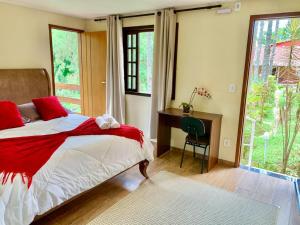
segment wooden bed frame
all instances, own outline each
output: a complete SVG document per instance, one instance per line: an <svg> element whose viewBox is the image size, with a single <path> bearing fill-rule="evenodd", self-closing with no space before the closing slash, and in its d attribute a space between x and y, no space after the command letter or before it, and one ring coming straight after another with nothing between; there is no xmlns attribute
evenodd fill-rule
<svg viewBox="0 0 300 225"><path fill-rule="evenodd" d="M51 95L51 85L48 73L47 73L46 69L0 69L0 100L9 100L14 102L17 104L22 104L30 102L34 98L46 97ZM139 169L141 174L147 179L149 178L147 174L147 168L149 164L149 160L144 160L140 162L125 170L111 178L92 188L75 196L72 198L55 207L43 214L35 217L34 221L38 220L72 201L96 188L105 182L107 182L122 173L130 169L135 166L139 165Z"/></svg>

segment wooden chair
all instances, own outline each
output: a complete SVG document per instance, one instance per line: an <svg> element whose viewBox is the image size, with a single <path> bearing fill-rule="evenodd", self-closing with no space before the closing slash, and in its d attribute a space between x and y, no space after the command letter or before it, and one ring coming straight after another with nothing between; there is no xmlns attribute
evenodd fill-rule
<svg viewBox="0 0 300 225"><path fill-rule="evenodd" d="M185 149L187 144L193 146L193 157L195 158L196 154L195 153L196 146L204 149L204 153L201 162L200 160L201 166L201 173L203 173L205 157L206 155L207 148L209 145L209 138L206 134L205 130L205 126L203 121L195 118L186 116L182 118L180 122L180 126L183 131L187 133L181 159L180 168L182 167L184 157Z"/></svg>

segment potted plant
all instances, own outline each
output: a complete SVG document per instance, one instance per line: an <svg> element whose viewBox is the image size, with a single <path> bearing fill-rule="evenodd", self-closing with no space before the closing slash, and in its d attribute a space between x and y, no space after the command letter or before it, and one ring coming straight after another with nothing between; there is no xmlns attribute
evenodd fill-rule
<svg viewBox="0 0 300 225"><path fill-rule="evenodd" d="M191 94L190 99L188 103L184 102L183 101L179 107L180 109L182 106L183 110L183 113L190 113L192 109L193 111L193 107L192 103L194 99L196 94L199 94L197 95L202 96L207 98L211 98L211 96L207 89L203 88L198 88L196 86Z"/></svg>
<svg viewBox="0 0 300 225"><path fill-rule="evenodd" d="M183 101L179 107L183 106L182 107L183 109L183 113L190 113L190 112L193 108L193 106L191 104L184 102Z"/></svg>

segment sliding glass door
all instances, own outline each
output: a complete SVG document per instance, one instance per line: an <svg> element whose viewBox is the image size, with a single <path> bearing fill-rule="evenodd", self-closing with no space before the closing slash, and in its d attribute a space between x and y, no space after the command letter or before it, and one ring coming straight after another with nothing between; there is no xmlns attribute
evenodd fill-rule
<svg viewBox="0 0 300 225"><path fill-rule="evenodd" d="M243 97L245 102L243 111L242 136L240 164L260 168L297 177L300 175L300 16L275 16L256 18L252 21L250 45L246 65L247 65L245 77L247 80L244 86L245 95Z"/></svg>

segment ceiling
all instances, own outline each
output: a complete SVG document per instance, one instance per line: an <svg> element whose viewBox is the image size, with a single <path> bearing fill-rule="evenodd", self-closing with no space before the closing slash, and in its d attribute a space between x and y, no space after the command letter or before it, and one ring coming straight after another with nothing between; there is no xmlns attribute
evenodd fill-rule
<svg viewBox="0 0 300 225"><path fill-rule="evenodd" d="M156 9L171 7L181 7L195 5L210 4L224 2L233 0L165 0L0 0L2 2L19 5L51 12L63 14L77 17L86 18L92 18L104 16L112 14L121 14L148 11Z"/></svg>

